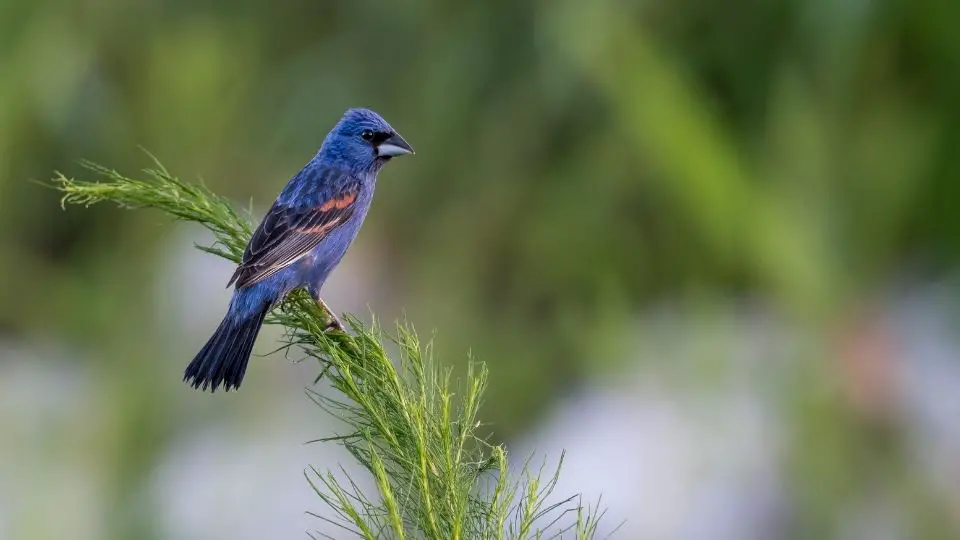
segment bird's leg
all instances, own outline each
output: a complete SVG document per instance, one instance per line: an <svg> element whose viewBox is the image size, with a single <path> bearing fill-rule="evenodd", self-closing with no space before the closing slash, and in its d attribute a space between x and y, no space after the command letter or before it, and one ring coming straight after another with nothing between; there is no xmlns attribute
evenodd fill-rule
<svg viewBox="0 0 960 540"><path fill-rule="evenodd" d="M324 329L325 331L334 330L345 332L345 328L339 319L336 315L318 294L314 296L318 304L327 314L329 318L329 321L327 325Z"/></svg>

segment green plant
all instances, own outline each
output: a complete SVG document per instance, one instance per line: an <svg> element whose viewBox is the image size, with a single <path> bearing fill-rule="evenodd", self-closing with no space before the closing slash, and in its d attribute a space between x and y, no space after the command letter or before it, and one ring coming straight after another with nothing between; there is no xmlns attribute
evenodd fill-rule
<svg viewBox="0 0 960 540"><path fill-rule="evenodd" d="M267 319L267 324L279 324L287 329L285 348L296 347L322 366L316 382L325 377L339 394L333 397L308 388L306 393L320 408L346 422L349 432L317 440L342 444L375 481L376 494L364 493L342 467L339 474L310 466L305 475L323 502L334 511L334 518L315 515L363 538L495 539L572 535L582 539L594 537L602 511L581 505L579 495L547 504L557 484L560 467L547 480L531 470L527 460L520 480L509 479L506 449L500 445L491 445L477 436L479 409L489 373L483 363L472 361L458 393L449 370L433 357L431 344L422 344L411 324L399 324L394 339L401 354L394 364L384 346L384 333L376 322L368 328L351 316L346 319L354 334L324 332L328 317L304 290L290 295ZM63 193L62 204L88 205L110 201L129 209L156 208L181 220L197 222L212 232L216 242L198 249L237 262L251 233L249 214L241 216L230 203L202 186L180 181L154 159L155 167L144 170L147 180L131 179L111 169L87 162L83 165L101 177L93 181L74 180L58 173L53 186Z"/></svg>

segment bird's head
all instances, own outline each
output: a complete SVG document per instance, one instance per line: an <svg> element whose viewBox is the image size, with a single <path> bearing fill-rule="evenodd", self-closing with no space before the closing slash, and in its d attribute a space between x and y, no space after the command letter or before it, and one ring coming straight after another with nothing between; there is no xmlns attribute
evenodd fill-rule
<svg viewBox="0 0 960 540"><path fill-rule="evenodd" d="M401 155L414 153L412 147L377 113L369 109L355 108L347 111L326 138L320 151L319 156L355 170L376 170L393 157Z"/></svg>

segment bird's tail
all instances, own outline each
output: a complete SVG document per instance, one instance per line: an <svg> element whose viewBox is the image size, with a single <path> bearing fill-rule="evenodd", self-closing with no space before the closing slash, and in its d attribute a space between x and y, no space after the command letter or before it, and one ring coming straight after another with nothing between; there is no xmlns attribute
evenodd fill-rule
<svg viewBox="0 0 960 540"><path fill-rule="evenodd" d="M250 355L260 328L270 307L266 305L262 310L244 318L240 318L228 313L212 336L187 367L184 374L184 380L196 388L216 390L222 383L226 391L239 387L243 379Z"/></svg>

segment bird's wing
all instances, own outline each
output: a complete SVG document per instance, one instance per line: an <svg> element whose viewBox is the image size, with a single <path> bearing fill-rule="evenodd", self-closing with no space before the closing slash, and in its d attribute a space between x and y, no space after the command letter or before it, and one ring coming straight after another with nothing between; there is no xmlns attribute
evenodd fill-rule
<svg viewBox="0 0 960 540"><path fill-rule="evenodd" d="M245 251L241 262L228 284L236 283L236 288L243 288L259 282L291 264L308 253L334 230L345 222L353 212L359 192L359 184L354 184L345 187L336 194L318 206L303 208L293 207L275 202L254 233Z"/></svg>

